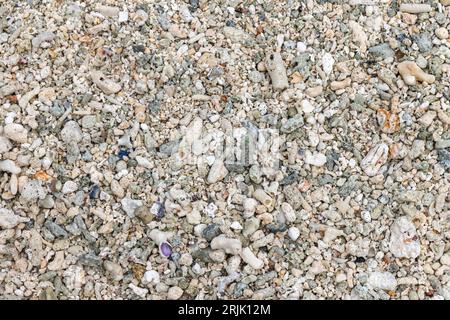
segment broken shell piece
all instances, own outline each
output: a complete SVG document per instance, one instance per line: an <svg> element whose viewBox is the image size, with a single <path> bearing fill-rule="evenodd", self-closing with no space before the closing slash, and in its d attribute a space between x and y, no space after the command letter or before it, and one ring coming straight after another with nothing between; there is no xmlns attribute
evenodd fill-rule
<svg viewBox="0 0 450 320"><path fill-rule="evenodd" d="M315 97L319 96L323 91L323 87L321 86L317 86L315 87L314 87L306 89L305 93L309 96L314 98Z"/></svg>
<svg viewBox="0 0 450 320"><path fill-rule="evenodd" d="M369 176L374 176L378 174L381 168L386 162L388 158L389 148L386 143L380 143L370 150L366 156L361 162L361 167L365 173Z"/></svg>
<svg viewBox="0 0 450 320"><path fill-rule="evenodd" d="M400 128L400 124L399 117L398 115L394 113L390 113L390 112L384 109L378 109L377 114L377 120L382 132L387 133L392 133L397 132Z"/></svg>
<svg viewBox="0 0 450 320"><path fill-rule="evenodd" d="M429 4L424 4L406 3L402 3L399 8L401 12L405 12L414 14L426 12L429 12L433 9L432 8Z"/></svg>
<svg viewBox="0 0 450 320"><path fill-rule="evenodd" d="M363 53L367 51L367 45L368 41L367 36L363 29L358 23L354 21L350 21L349 24L349 28L352 30L353 40L358 44L361 51Z"/></svg>
<svg viewBox="0 0 450 320"><path fill-rule="evenodd" d="M25 218L15 214L13 211L5 208L0 208L0 229L11 229L13 228L20 223L29 221L29 218Z"/></svg>
<svg viewBox="0 0 450 320"><path fill-rule="evenodd" d="M217 182L223 180L228 173L228 171L225 166L222 160L218 159L217 158L211 167L211 168L208 175L207 180L208 183L212 184Z"/></svg>
<svg viewBox="0 0 450 320"><path fill-rule="evenodd" d="M415 259L420 255L420 242L418 238L416 229L413 223L405 216L396 219L391 227L391 236L389 246L390 251L395 257Z"/></svg>
<svg viewBox="0 0 450 320"><path fill-rule="evenodd" d="M43 42L49 42L53 40L56 36L53 32L45 31L36 36L32 39L32 45L34 48L38 48Z"/></svg>
<svg viewBox="0 0 450 320"><path fill-rule="evenodd" d="M169 243L166 242L162 242L159 246L159 250L161 255L167 258L169 258L172 254L172 248Z"/></svg>
<svg viewBox="0 0 450 320"><path fill-rule="evenodd" d="M265 191L261 189L256 189L258 190L255 190L253 195L255 199L262 203L265 207L270 208L272 207L274 201L273 200Z"/></svg>
<svg viewBox="0 0 450 320"><path fill-rule="evenodd" d="M20 167L19 167L11 160L7 159L7 160L0 161L0 172L5 171L3 172L8 172L12 174L19 174L21 171Z"/></svg>
<svg viewBox="0 0 450 320"><path fill-rule="evenodd" d="M18 103L21 108L25 108L28 104L30 100L34 97L39 94L40 90L40 87L37 87L23 95L19 100Z"/></svg>
<svg viewBox="0 0 450 320"><path fill-rule="evenodd" d="M92 80L96 86L100 89L106 94L113 94L119 92L121 89L121 85L111 80L106 78L101 72L97 71L91 71L90 75Z"/></svg>
<svg viewBox="0 0 450 320"><path fill-rule="evenodd" d="M11 149L12 149L12 144L8 138L0 136L0 154L1 154L5 153Z"/></svg>
<svg viewBox="0 0 450 320"><path fill-rule="evenodd" d="M275 90L281 90L286 89L289 85L285 67L280 53L275 52L271 52L266 56L265 63L266 68L272 81L272 85Z"/></svg>
<svg viewBox="0 0 450 320"><path fill-rule="evenodd" d="M9 139L16 142L21 143L26 143L28 134L27 130L20 124L12 123L8 124L4 127L4 136Z"/></svg>
<svg viewBox="0 0 450 320"><path fill-rule="evenodd" d="M160 245L164 242L168 242L167 241L172 235L172 233L166 232L161 231L157 229L153 229L149 234L149 236L152 240L154 242L159 246Z"/></svg>
<svg viewBox="0 0 450 320"><path fill-rule="evenodd" d="M398 64L398 70L404 81L408 85L415 85L417 81L424 82L430 84L435 82L435 76L425 73L415 62L411 61L404 61Z"/></svg>
<svg viewBox="0 0 450 320"><path fill-rule="evenodd" d="M335 91L346 88L346 87L350 86L351 82L351 79L349 78L347 78L341 81L334 81L330 83L330 88L334 91Z"/></svg>
<svg viewBox="0 0 450 320"><path fill-rule="evenodd" d="M240 254L244 262L245 262L250 265L253 269L257 270L262 268L264 266L264 262L260 259L256 257L249 247L247 247L242 250L241 254Z"/></svg>
<svg viewBox="0 0 450 320"><path fill-rule="evenodd" d="M242 246L241 241L237 240L239 239L228 238L222 235L215 238L211 241L211 248L214 250L221 249L225 251L228 254L236 255L240 253Z"/></svg>

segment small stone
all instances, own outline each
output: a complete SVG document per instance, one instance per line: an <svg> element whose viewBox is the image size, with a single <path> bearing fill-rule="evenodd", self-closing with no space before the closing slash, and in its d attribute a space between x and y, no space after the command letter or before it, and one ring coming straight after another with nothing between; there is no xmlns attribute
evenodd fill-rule
<svg viewBox="0 0 450 320"><path fill-rule="evenodd" d="M243 41L247 39L248 35L242 30L234 27L227 26L223 28L223 32L224 36L232 41L232 42L237 43L243 42Z"/></svg>
<svg viewBox="0 0 450 320"><path fill-rule="evenodd" d="M308 164L319 167L323 166L327 162L327 158L324 154L320 153L318 153L312 154L311 152L307 151L305 155L305 163Z"/></svg>
<svg viewBox="0 0 450 320"><path fill-rule="evenodd" d="M143 205L142 201L140 200L136 200L129 198L123 198L121 201L122 208L129 217L134 217L136 209Z"/></svg>
<svg viewBox="0 0 450 320"><path fill-rule="evenodd" d="M44 226L56 237L60 237L65 238L69 236L69 235L66 230L54 222L49 220L46 220Z"/></svg>
<svg viewBox="0 0 450 320"><path fill-rule="evenodd" d="M440 259L440 263L447 266L450 266L450 252L446 252L448 253L443 254L441 258Z"/></svg>
<svg viewBox="0 0 450 320"><path fill-rule="evenodd" d="M407 217L404 216L399 218L395 221L391 227L390 250L393 255L399 258L407 258L414 259L418 257L420 253L420 244L416 230L415 226L413 224Z"/></svg>
<svg viewBox="0 0 450 320"><path fill-rule="evenodd" d="M184 292L183 291L180 287L175 286L170 288L169 289L167 295L167 299L170 300L177 300L181 298Z"/></svg>
<svg viewBox="0 0 450 320"><path fill-rule="evenodd" d="M283 133L290 133L296 130L305 123L304 122L302 115L298 114L290 118L281 126L280 131Z"/></svg>
<svg viewBox="0 0 450 320"><path fill-rule="evenodd" d="M95 9L105 17L117 17L119 13L119 8L111 6L102 5L98 4Z"/></svg>
<svg viewBox="0 0 450 320"><path fill-rule="evenodd" d="M74 191L78 190L78 184L72 181L69 181L65 182L62 188L62 193L66 194L76 192Z"/></svg>
<svg viewBox="0 0 450 320"><path fill-rule="evenodd" d="M448 39L449 35L448 29L444 27L440 27L435 30L435 33L438 38L442 40Z"/></svg>
<svg viewBox="0 0 450 320"><path fill-rule="evenodd" d="M238 254L241 251L242 247L241 241L237 239L229 238L222 236L218 236L213 239L210 244L213 250L220 249L224 250L226 253L234 255Z"/></svg>
<svg viewBox="0 0 450 320"><path fill-rule="evenodd" d="M23 187L21 193L22 198L27 202L39 199L44 199L46 195L46 191L43 187L41 181L37 180L29 180Z"/></svg>
<svg viewBox="0 0 450 320"><path fill-rule="evenodd" d="M323 70L328 76L332 72L335 60L334 60L333 56L329 53L325 53L322 58L322 64Z"/></svg>
<svg viewBox="0 0 450 320"><path fill-rule="evenodd" d="M302 100L300 105L303 112L307 114L312 112L314 111L314 107L309 101L305 99L306 100ZM314 94L313 96L315 96Z"/></svg>
<svg viewBox="0 0 450 320"><path fill-rule="evenodd" d="M436 149L445 149L450 148L450 139L445 139L447 140L440 140L436 141L435 146Z"/></svg>
<svg viewBox="0 0 450 320"><path fill-rule="evenodd" d="M398 70L404 81L408 85L415 85L417 81L424 82L431 84L435 82L435 77L422 71L416 63L412 61L403 61L397 66Z"/></svg>
<svg viewBox="0 0 450 320"><path fill-rule="evenodd" d="M30 218L25 218L15 214L13 211L5 208L0 208L0 229L11 229L18 225L19 223L28 222Z"/></svg>
<svg viewBox="0 0 450 320"><path fill-rule="evenodd" d="M415 159L419 157L424 153L425 149L425 144L426 144L425 140L421 140L417 139L413 142L411 149L409 153L409 157L412 159Z"/></svg>
<svg viewBox="0 0 450 320"><path fill-rule="evenodd" d="M216 224L209 224L202 232L202 236L209 242L220 234L221 234L221 232L220 227Z"/></svg>
<svg viewBox="0 0 450 320"><path fill-rule="evenodd" d="M291 239L291 240L295 241L299 238L300 234L300 230L296 227L290 227L288 230L288 234Z"/></svg>
<svg viewBox="0 0 450 320"><path fill-rule="evenodd" d="M32 39L32 46L35 48L39 48L43 42L49 42L55 39L56 37L56 35L52 32L49 31L45 31L40 33Z"/></svg>
<svg viewBox="0 0 450 320"><path fill-rule="evenodd" d="M0 154L3 154L7 152L13 148L12 144L8 138L0 136Z"/></svg>
<svg viewBox="0 0 450 320"><path fill-rule="evenodd" d="M211 168L208 175L207 180L208 183L213 184L219 181L223 180L228 173L228 171L225 166L222 160L218 159L216 159L211 167Z"/></svg>
<svg viewBox="0 0 450 320"><path fill-rule="evenodd" d="M201 216L200 212L196 209L193 209L193 210L187 213L186 215L187 221L188 223L193 225L197 225L201 223Z"/></svg>
<svg viewBox="0 0 450 320"><path fill-rule="evenodd" d="M372 54L375 56L385 59L394 57L395 53L389 45L390 44L384 43L369 48L368 52Z"/></svg>
<svg viewBox="0 0 450 320"><path fill-rule="evenodd" d="M361 167L365 173L369 176L374 176L378 174L380 170L380 168L384 165L388 158L388 154L389 148L386 144L382 143L372 148L361 162Z"/></svg>
<svg viewBox="0 0 450 320"><path fill-rule="evenodd" d="M136 209L134 213L136 217L137 217L146 224L148 224L153 221L153 220L155 216L150 210L147 206L142 205L137 208Z"/></svg>
<svg viewBox="0 0 450 320"><path fill-rule="evenodd" d="M111 80L106 78L101 72L97 71L91 71L90 75L92 80L96 86L106 94L109 95L119 92L121 89L121 85Z"/></svg>
<svg viewBox="0 0 450 320"><path fill-rule="evenodd" d="M94 115L85 115L81 120L81 126L86 129L90 129L94 127L96 123L96 116Z"/></svg>
<svg viewBox="0 0 450 320"><path fill-rule="evenodd" d="M68 121L65 125L60 134L63 141L67 143L71 142L75 142L76 143L81 141L82 139L82 132L80 127L76 121Z"/></svg>
<svg viewBox="0 0 450 320"><path fill-rule="evenodd" d="M12 123L11 124L7 124L4 128L4 136L9 139L16 142L21 143L26 143L27 141L28 134L27 130L20 124Z"/></svg>
<svg viewBox="0 0 450 320"><path fill-rule="evenodd" d="M150 270L145 272L142 280L144 284L156 284L160 283L160 277L158 272L154 270Z"/></svg>
<svg viewBox="0 0 450 320"><path fill-rule="evenodd" d="M385 291L395 290L397 286L397 281L395 277L395 276L388 272L374 272L369 275L368 281L368 285L376 289L387 290Z"/></svg>
<svg viewBox="0 0 450 320"><path fill-rule="evenodd" d="M128 12L126 11L120 11L119 13L119 17L118 19L119 23L126 22L128 21Z"/></svg>
<svg viewBox="0 0 450 320"><path fill-rule="evenodd" d="M19 174L21 171L20 167L19 167L11 160L2 160L4 161L0 161L0 171L8 172L15 175Z"/></svg>
<svg viewBox="0 0 450 320"><path fill-rule="evenodd" d="M108 272L110 276L113 281L119 281L123 279L123 270L121 266L117 263L110 261L105 261L103 264L104 269Z"/></svg>

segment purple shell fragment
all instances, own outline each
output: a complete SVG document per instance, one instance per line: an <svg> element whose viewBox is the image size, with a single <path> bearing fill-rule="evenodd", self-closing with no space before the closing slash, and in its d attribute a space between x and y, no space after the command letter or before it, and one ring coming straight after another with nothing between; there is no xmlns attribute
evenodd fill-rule
<svg viewBox="0 0 450 320"><path fill-rule="evenodd" d="M166 242L162 242L159 247L160 252L164 257L169 258L171 256L172 252L172 247Z"/></svg>

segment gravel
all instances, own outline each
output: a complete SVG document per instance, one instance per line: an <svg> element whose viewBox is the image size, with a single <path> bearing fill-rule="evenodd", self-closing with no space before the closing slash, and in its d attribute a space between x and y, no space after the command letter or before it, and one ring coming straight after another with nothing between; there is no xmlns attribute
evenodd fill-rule
<svg viewBox="0 0 450 320"><path fill-rule="evenodd" d="M415 1L358 0L340 1L178 1L88 1L3 1L0 5L0 246L0 293L9 299L295 299L401 299L421 300L450 299L449 190L450 157L449 0Z"/></svg>

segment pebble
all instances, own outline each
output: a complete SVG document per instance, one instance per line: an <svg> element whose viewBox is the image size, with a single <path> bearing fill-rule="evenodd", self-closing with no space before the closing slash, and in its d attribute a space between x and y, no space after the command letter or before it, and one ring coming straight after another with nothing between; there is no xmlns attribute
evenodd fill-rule
<svg viewBox="0 0 450 320"><path fill-rule="evenodd" d="M228 171L223 162L221 159L216 159L211 167L207 178L207 182L211 184L213 184L224 179L228 173Z"/></svg>
<svg viewBox="0 0 450 320"><path fill-rule="evenodd" d="M19 223L28 222L30 218L25 218L15 214L13 211L5 208L0 208L0 228L3 229L11 229L18 225Z"/></svg>
<svg viewBox="0 0 450 320"><path fill-rule="evenodd" d="M137 208L143 205L142 201L140 200L136 200L129 198L123 198L121 201L122 208L126 214L130 217L134 217L135 216L135 212Z"/></svg>
<svg viewBox="0 0 450 320"><path fill-rule="evenodd" d="M75 192L78 188L78 186L75 182L71 181L66 181L68 182L65 182L62 188L62 193L66 194Z"/></svg>
<svg viewBox="0 0 450 320"><path fill-rule="evenodd" d="M45 189L43 188L42 183L41 181L37 180L29 180L22 188L20 192L22 197L25 201L30 202L39 199L44 199L47 193ZM20 185L20 180L19 183Z"/></svg>
<svg viewBox="0 0 450 320"><path fill-rule="evenodd" d="M443 40L448 39L449 35L448 29L444 27L440 27L435 30L435 34L439 39Z"/></svg>
<svg viewBox="0 0 450 320"><path fill-rule="evenodd" d="M7 138L15 142L22 143L26 143L27 141L28 135L28 131L20 124L14 123L10 123L5 125L3 135Z"/></svg>
<svg viewBox="0 0 450 320"><path fill-rule="evenodd" d="M389 245L390 251L395 257L415 259L420 255L420 244L416 230L415 226L412 223L407 217L403 216L395 220L391 228L391 234L390 241Z"/></svg>
<svg viewBox="0 0 450 320"><path fill-rule="evenodd" d="M91 71L90 75L93 82L96 86L106 94L109 95L119 92L122 88L121 85L109 79L102 73L98 71Z"/></svg>
<svg viewBox="0 0 450 320"><path fill-rule="evenodd" d="M10 174L16 175L20 173L21 173L21 169L11 160L2 160L4 161L0 161L0 172L2 171L12 173Z"/></svg>
<svg viewBox="0 0 450 320"><path fill-rule="evenodd" d="M290 227L288 230L288 234L291 240L295 241L299 238L300 234L300 230L296 227Z"/></svg>
<svg viewBox="0 0 450 320"><path fill-rule="evenodd" d="M177 300L181 298L184 292L183 291L180 287L176 286L169 288L167 295L167 299L170 300Z"/></svg>
<svg viewBox="0 0 450 320"><path fill-rule="evenodd" d="M287 89L289 85L285 66L280 53L276 52L271 52L266 55L265 64L267 70L270 76L272 83L273 88L276 90L282 90Z"/></svg>
<svg viewBox="0 0 450 320"><path fill-rule="evenodd" d="M428 4L424 4L406 3L401 3L399 9L402 12L412 13L414 14L426 12L430 12L432 9L430 5Z"/></svg>
<svg viewBox="0 0 450 320"><path fill-rule="evenodd" d="M75 142L76 143L81 141L82 139L82 132L80 127L77 122L73 121L68 121L64 126L64 127L61 131L61 137L63 141L67 143L71 142Z"/></svg>
<svg viewBox="0 0 450 320"><path fill-rule="evenodd" d="M416 63L412 61L404 61L399 64L398 67L399 72L402 77L404 81L407 85L416 85L417 81L424 82L431 84L435 82L435 77L432 75L426 73L418 67Z"/></svg>
<svg viewBox="0 0 450 320"><path fill-rule="evenodd" d="M0 136L0 154L4 154L10 150L11 150L13 146L9 139L5 137Z"/></svg>
<svg viewBox="0 0 450 320"><path fill-rule="evenodd" d="M240 250L241 252L242 246L241 242L237 239L229 238L222 236L218 236L211 240L210 245L213 250L221 249L225 251L228 254L234 255L239 254Z"/></svg>
<svg viewBox="0 0 450 320"><path fill-rule="evenodd" d="M374 176L378 174L381 168L386 162L388 158L388 154L389 148L386 144L382 143L372 148L361 162L361 167L365 173L369 176Z"/></svg>
<svg viewBox="0 0 450 320"><path fill-rule="evenodd" d="M241 256L243 261L248 264L254 269L257 270L263 268L264 264L264 262L255 256L253 252L252 252L250 248L246 247L247 248L242 249Z"/></svg>
<svg viewBox="0 0 450 320"><path fill-rule="evenodd" d="M374 272L369 275L367 283L373 288L378 289L390 291L391 290L395 290L397 286L397 281L394 275L388 272Z"/></svg>
<svg viewBox="0 0 450 320"><path fill-rule="evenodd" d="M283 133L290 133L296 130L301 126L305 123L304 122L303 117L299 114L298 114L293 117L288 119L281 127L280 130Z"/></svg>
<svg viewBox="0 0 450 320"><path fill-rule="evenodd" d="M211 241L221 233L220 227L216 224L211 224L204 228L202 232L202 236L209 242Z"/></svg>
<svg viewBox="0 0 450 320"><path fill-rule="evenodd" d="M326 52L322 57L322 66L323 70L326 74L330 74L333 70L334 62L335 62L333 57L330 53Z"/></svg>
<svg viewBox="0 0 450 320"><path fill-rule="evenodd" d="M327 159L325 155L321 153L317 153L313 154L309 152L307 152L305 158L305 163L308 164L319 167L324 166L327 161Z"/></svg>
<svg viewBox="0 0 450 320"><path fill-rule="evenodd" d="M119 281L123 279L123 270L121 266L117 263L110 261L104 261L103 266L107 273L108 272L110 275L112 280L115 281Z"/></svg>
<svg viewBox="0 0 450 320"><path fill-rule="evenodd" d="M383 43L369 48L368 51L375 56L380 57L383 59L386 59L394 57L395 53L389 45L388 43Z"/></svg>

